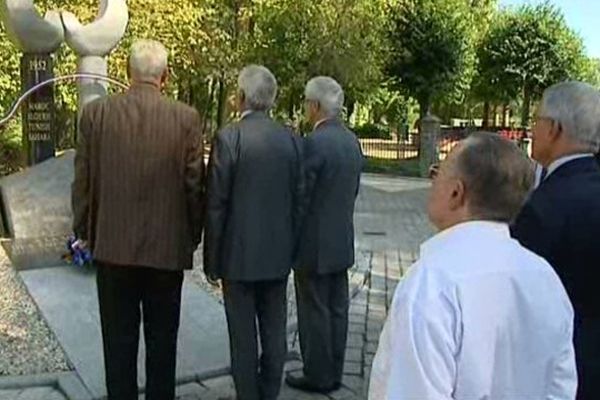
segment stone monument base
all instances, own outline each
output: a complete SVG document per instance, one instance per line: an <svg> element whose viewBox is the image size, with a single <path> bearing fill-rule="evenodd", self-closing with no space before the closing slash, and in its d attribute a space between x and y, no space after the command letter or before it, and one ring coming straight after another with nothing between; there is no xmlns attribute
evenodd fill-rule
<svg viewBox="0 0 600 400"><path fill-rule="evenodd" d="M72 212L70 203L71 193L71 185L74 175L74 151L68 151L54 158L20 172L0 179L0 206L3 230L3 236L8 239L2 243L13 263L18 269L26 269L56 266L63 264L61 257L66 251L66 239L71 233Z"/></svg>

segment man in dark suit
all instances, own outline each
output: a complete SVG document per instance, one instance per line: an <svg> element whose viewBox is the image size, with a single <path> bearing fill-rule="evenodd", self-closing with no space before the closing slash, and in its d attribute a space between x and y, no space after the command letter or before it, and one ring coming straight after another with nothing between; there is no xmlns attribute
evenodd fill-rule
<svg viewBox="0 0 600 400"><path fill-rule="evenodd" d="M344 102L344 92L336 81L328 77L317 77L308 82L305 93L308 120L314 125L314 132L305 141L305 153L306 199L302 209L306 211L301 234L295 275L301 351L304 364L303 376L287 375L286 380L288 385L302 390L325 393L338 389L342 380L348 324L349 295L347 270L355 263L353 217L356 197L358 193L363 159L361 149L355 134L345 127L340 118Z"/></svg>
<svg viewBox="0 0 600 400"><path fill-rule="evenodd" d="M128 400L138 399L137 360L141 314L142 308L146 346L147 399L162 400L175 399L176 354L183 276L183 270L192 268L192 255L200 241L204 174L200 117L196 110L165 98L160 93L167 76L167 51L159 42L140 41L133 44L129 62L129 71L132 84L128 92L98 100L85 107L81 116L79 141L75 161L75 179L72 190L74 230L78 238L87 242L98 268L97 283L104 348L106 379L109 399Z"/></svg>
<svg viewBox="0 0 600 400"><path fill-rule="evenodd" d="M277 81L266 67L251 65L242 70L238 79L238 104L242 120L227 127L216 136L210 156L207 199L207 221L205 233L205 273L210 281L222 280L224 299L230 337L231 367L238 400L275 400L280 391L283 368L287 352L286 328L287 312L287 284L292 265L297 226L299 199L302 185L300 149L292 132L270 118L267 113L273 106L277 91ZM257 320L262 354L258 359Z"/></svg>
<svg viewBox="0 0 600 400"><path fill-rule="evenodd" d="M575 333L574 337L579 379L578 400L589 400L600 399L600 298L597 293L600 282L598 271L598 239L600 235L600 169L593 156L598 150L600 141L600 94L594 87L578 82L568 82L553 86L544 93L533 132L533 156L544 168L541 175L541 184L533 193L514 223L512 233L523 245L546 259L555 269L565 285L575 309Z"/></svg>

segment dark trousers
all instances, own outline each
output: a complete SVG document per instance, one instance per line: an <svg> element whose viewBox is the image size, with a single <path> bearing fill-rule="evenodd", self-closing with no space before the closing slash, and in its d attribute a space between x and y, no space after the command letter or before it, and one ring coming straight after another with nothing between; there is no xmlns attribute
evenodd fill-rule
<svg viewBox="0 0 600 400"><path fill-rule="evenodd" d="M223 287L224 299L230 339L231 368L238 400L273 400L277 398L280 391L284 365L287 353L287 337L286 333L287 323L287 280L279 281L247 282L225 281ZM262 353L259 360L258 353L258 334Z"/></svg>
<svg viewBox="0 0 600 400"><path fill-rule="evenodd" d="M349 291L348 284L348 275L346 271L332 274L320 275L313 273L298 271L295 276L298 310L299 336L302 356L304 364L304 375L312 385L323 388L329 388L342 381L348 328Z"/></svg>
<svg viewBox="0 0 600 400"><path fill-rule="evenodd" d="M586 319L576 321L576 329L574 342L575 346L578 371L578 389L577 400L593 400L600 399L600 319Z"/></svg>
<svg viewBox="0 0 600 400"><path fill-rule="evenodd" d="M109 400L138 400L137 367L141 314L143 309L143 323L146 346L146 373L147 379L146 400L171 400L175 398L175 384L177 340L180 318L181 296L183 273L136 267L119 267L98 263L97 282L104 350L106 381Z"/></svg>

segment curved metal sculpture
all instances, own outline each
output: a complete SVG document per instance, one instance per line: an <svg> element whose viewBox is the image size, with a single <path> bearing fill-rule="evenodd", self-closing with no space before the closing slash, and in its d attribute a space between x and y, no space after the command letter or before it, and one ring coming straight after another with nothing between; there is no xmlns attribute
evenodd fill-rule
<svg viewBox="0 0 600 400"><path fill-rule="evenodd" d="M103 57L110 53L123 37L125 33L129 17L128 9L125 0L101 0L99 13L95 21L87 25L82 25L79 21L76 16L69 12L62 12L62 19L66 35L66 43L81 57L90 56Z"/></svg>
<svg viewBox="0 0 600 400"><path fill-rule="evenodd" d="M128 85L118 80L103 75L91 74L84 74L76 73L78 74L73 74L56 77L39 83L22 94L14 103L7 115L0 117L0 129L6 125L16 114L18 110L28 97L37 91L46 86L59 82L80 79L88 79L97 81L101 81L116 85L125 90L129 88Z"/></svg>
<svg viewBox="0 0 600 400"><path fill-rule="evenodd" d="M81 74L93 74L106 76L108 67L105 56L109 54L119 42L125 33L129 18L128 8L125 0L101 0L99 14L95 21L87 25L82 25L74 15L68 12L62 12L62 20L66 34L66 42L79 56L77 72ZM82 79L79 83L79 108L80 112L86 104L98 98L106 95L106 85L100 82L86 79Z"/></svg>
<svg viewBox="0 0 600 400"><path fill-rule="evenodd" d="M54 11L48 11L43 19L39 14L35 8L32 0L6 0L0 2L0 12L4 26L9 34L9 38L20 48L26 53L41 54L46 54L51 53L58 49L64 40L64 29L61 20L60 12Z"/></svg>

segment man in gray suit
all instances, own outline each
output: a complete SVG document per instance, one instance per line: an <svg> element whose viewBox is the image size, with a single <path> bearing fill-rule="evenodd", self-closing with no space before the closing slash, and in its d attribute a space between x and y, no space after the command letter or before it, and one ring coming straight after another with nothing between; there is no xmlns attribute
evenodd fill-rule
<svg viewBox="0 0 600 400"><path fill-rule="evenodd" d="M304 376L287 375L286 382L291 386L302 390L325 393L338 389L341 385L347 336L349 299L347 270L354 264L354 237L353 216L356 197L358 193L363 159L361 149L355 134L345 127L340 118L344 101L344 92L336 81L328 77L318 77L309 81L305 90L307 118L314 126L314 132L305 140L305 157L306 194L303 209L307 211L302 227L295 274L301 351L304 363Z"/></svg>
<svg viewBox="0 0 600 400"><path fill-rule="evenodd" d="M287 350L286 330L287 302L286 290L293 259L294 247L297 241L296 233L299 194L302 186L301 158L296 139L290 130L275 122L266 114L275 101L277 89L276 79L266 67L252 65L243 69L239 76L238 106L242 114L240 121L225 128L214 140L209 166L205 242L205 273L210 281L222 280L224 298L230 336L231 366L238 400L275 400L279 394ZM257 320L260 333L262 356L258 359Z"/></svg>

